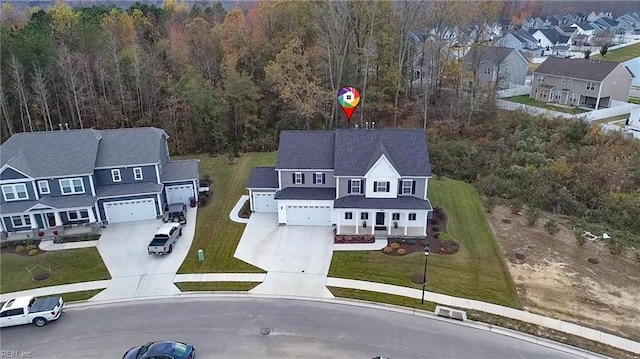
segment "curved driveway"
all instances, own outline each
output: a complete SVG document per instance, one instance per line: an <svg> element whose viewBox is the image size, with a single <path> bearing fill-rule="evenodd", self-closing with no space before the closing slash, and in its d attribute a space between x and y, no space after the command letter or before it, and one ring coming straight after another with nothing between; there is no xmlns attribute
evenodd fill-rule
<svg viewBox="0 0 640 359"><path fill-rule="evenodd" d="M198 349L198 358L339 358L344 359L386 356L394 359L407 358L522 358L578 358L564 352L482 330L433 319L376 309L329 303L274 299L219 298L182 298L87 306L67 309L61 319L42 328L27 326L2 329L2 352L15 351L28 353L31 358L119 358L129 347L152 340L173 339L191 342ZM268 335L261 335L261 329L269 327L272 332Z"/></svg>

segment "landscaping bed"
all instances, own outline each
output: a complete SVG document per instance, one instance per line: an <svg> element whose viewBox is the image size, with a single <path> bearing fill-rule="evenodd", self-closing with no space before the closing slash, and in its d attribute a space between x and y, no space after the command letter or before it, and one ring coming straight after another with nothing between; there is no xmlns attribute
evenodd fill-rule
<svg viewBox="0 0 640 359"><path fill-rule="evenodd" d="M250 205L250 201L248 199L243 205L238 213L238 215L240 218L249 219L251 215Z"/></svg>
<svg viewBox="0 0 640 359"><path fill-rule="evenodd" d="M46 252L39 249L40 240L22 240L20 241L4 242L0 247L0 254L5 255L13 254L23 256L34 256Z"/></svg>
<svg viewBox="0 0 640 359"><path fill-rule="evenodd" d="M334 243L339 244L369 244L375 242L375 236L370 234L362 235L334 235Z"/></svg>
<svg viewBox="0 0 640 359"><path fill-rule="evenodd" d="M55 240L54 238L54 243L70 243L77 242L90 241L99 240L100 236L100 234L92 233L86 233L86 234L64 235L60 236L56 236Z"/></svg>

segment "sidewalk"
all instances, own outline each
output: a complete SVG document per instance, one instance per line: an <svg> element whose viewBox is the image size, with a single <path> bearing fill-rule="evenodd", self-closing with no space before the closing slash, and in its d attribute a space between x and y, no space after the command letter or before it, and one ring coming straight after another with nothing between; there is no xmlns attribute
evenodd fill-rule
<svg viewBox="0 0 640 359"><path fill-rule="evenodd" d="M48 251L56 251L70 249L86 248L91 247L96 247L98 243L98 240L89 241L85 241L66 243L56 243L52 240L46 240L40 242L39 247L41 250Z"/></svg>
<svg viewBox="0 0 640 359"><path fill-rule="evenodd" d="M107 288L112 280L102 280L98 281L85 282L62 285L45 287L28 290L17 292L5 293L0 295L0 302L4 302L12 298L23 296L46 296L67 293L94 290Z"/></svg>

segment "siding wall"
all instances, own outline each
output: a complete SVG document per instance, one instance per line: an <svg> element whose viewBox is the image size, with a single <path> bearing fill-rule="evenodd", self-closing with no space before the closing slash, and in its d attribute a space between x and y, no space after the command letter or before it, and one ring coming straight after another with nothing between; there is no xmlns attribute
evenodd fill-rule
<svg viewBox="0 0 640 359"><path fill-rule="evenodd" d="M311 171L307 170L305 171L281 171L281 189L288 187L335 187L336 183L335 179L333 175L333 171L324 171L320 170L318 171ZM313 174L319 172L325 174L326 184L313 184ZM292 176L296 172L300 172L304 174L304 184L294 184Z"/></svg>
<svg viewBox="0 0 640 359"><path fill-rule="evenodd" d="M26 177L14 170L10 168L6 168L1 174L0 172L0 180L23 179L26 179Z"/></svg>
<svg viewBox="0 0 640 359"><path fill-rule="evenodd" d="M9 184L24 184L26 188L28 195L29 198L24 200L28 201L31 200L35 200L35 195L34 191L33 184L30 180L29 182L23 182L11 183ZM0 204L3 204L7 202L4 199L4 193L0 193ZM5 183L5 184L0 185L0 192L1 190L1 186L8 185L9 183ZM19 201L17 200L15 201L9 201L10 203L17 202Z"/></svg>
<svg viewBox="0 0 640 359"><path fill-rule="evenodd" d="M113 182L111 173L111 169L106 169L99 169L94 171L95 181L97 186L119 184L142 182L157 182L157 178L155 168L155 166L135 166L133 167L117 167L111 168L120 170L121 182ZM135 180L134 177L133 169L133 168L142 167L143 179L141 180Z"/></svg>

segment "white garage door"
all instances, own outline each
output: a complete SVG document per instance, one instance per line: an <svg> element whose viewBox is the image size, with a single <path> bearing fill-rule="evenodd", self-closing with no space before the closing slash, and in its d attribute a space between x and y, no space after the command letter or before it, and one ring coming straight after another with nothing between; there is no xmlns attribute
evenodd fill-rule
<svg viewBox="0 0 640 359"><path fill-rule="evenodd" d="M156 205L153 198L147 199L140 199L124 201L106 202L104 204L105 214L109 223L115 223L132 221L143 220L156 219Z"/></svg>
<svg viewBox="0 0 640 359"><path fill-rule="evenodd" d="M253 195L254 212L277 212L277 202L274 198L276 192L254 192Z"/></svg>
<svg viewBox="0 0 640 359"><path fill-rule="evenodd" d="M331 206L314 206L292 205L286 207L286 213L287 225L331 225Z"/></svg>
<svg viewBox="0 0 640 359"><path fill-rule="evenodd" d="M169 204L180 203L189 204L191 197L194 197L193 192L193 187L192 183L187 185L183 185L167 186L166 187L167 200Z"/></svg>

